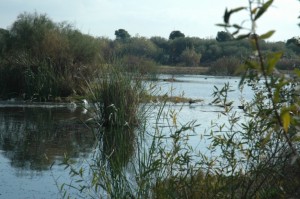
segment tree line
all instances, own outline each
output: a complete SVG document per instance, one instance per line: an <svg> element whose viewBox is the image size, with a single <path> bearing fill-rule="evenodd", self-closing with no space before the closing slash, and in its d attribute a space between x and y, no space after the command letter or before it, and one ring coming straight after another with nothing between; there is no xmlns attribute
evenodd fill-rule
<svg viewBox="0 0 300 199"><path fill-rule="evenodd" d="M248 39L236 40L227 32L221 31L217 33L216 38L206 39L185 36L181 31L175 30L171 32L169 38L154 36L150 38L138 36L132 36L124 29L115 30L115 40L103 37L95 37L84 34L67 22L58 23L54 22L45 14L31 13L21 13L8 29L0 29L0 82L1 86L0 97L6 97L23 95L27 100L36 97L45 100L55 96L68 96L72 94L80 94L84 92L85 77L92 78L95 70L110 64L119 65L127 70L138 71L143 73L154 72L157 66L162 65L195 67L200 66L210 67L209 74L233 75L236 68L242 60L252 55L253 51ZM300 51L298 38L294 37L284 42L267 42L262 40L260 45L263 53L281 51L285 53L282 59L276 66L281 69L291 69L299 65L299 57Z"/></svg>

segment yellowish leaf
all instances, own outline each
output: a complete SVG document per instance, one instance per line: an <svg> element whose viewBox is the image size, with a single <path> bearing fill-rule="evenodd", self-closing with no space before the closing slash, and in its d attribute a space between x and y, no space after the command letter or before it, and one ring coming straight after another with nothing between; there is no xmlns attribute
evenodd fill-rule
<svg viewBox="0 0 300 199"><path fill-rule="evenodd" d="M259 38L263 40L266 39L270 38L275 32L276 31L273 30L269 31L266 33L259 36Z"/></svg>
<svg viewBox="0 0 300 199"><path fill-rule="evenodd" d="M290 126L291 119L289 111L286 110L281 113L281 117L283 128L285 132L288 132L289 124Z"/></svg>

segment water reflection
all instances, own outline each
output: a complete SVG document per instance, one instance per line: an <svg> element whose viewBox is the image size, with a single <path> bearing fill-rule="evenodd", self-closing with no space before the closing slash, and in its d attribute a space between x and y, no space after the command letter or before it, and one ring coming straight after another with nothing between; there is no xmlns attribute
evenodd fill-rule
<svg viewBox="0 0 300 199"><path fill-rule="evenodd" d="M95 140L92 132L83 122L88 116L81 113L83 111L77 108L74 112L70 112L66 107L49 108L9 107L0 107L0 150L2 151L1 155L9 159L12 167L30 170L44 170L49 169L50 165L55 161L61 161L65 153L72 158L77 158L81 156L87 156L92 149Z"/></svg>
<svg viewBox="0 0 300 199"><path fill-rule="evenodd" d="M132 129L126 126L112 126L114 127L104 128L100 133L100 143L99 147L100 153L100 161L105 162L107 161L112 172L118 172L122 170L124 166L128 163L130 159L133 155L135 151L135 137L136 137L134 129Z"/></svg>

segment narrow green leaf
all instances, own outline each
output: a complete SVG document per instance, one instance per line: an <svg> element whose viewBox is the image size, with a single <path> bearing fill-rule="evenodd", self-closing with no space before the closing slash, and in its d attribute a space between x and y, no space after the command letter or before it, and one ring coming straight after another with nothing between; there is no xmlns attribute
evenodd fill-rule
<svg viewBox="0 0 300 199"><path fill-rule="evenodd" d="M231 25L225 24L216 24L216 26L224 27L227 28L231 27Z"/></svg>
<svg viewBox="0 0 300 199"><path fill-rule="evenodd" d="M236 31L231 34L233 36L239 33L239 29L236 30Z"/></svg>
<svg viewBox="0 0 300 199"><path fill-rule="evenodd" d="M259 70L260 69L260 65L255 61L247 61L249 60L245 61L245 64L248 69L252 69Z"/></svg>
<svg viewBox="0 0 300 199"><path fill-rule="evenodd" d="M242 29L243 27L239 25L235 24L233 24L233 27L237 29Z"/></svg>
<svg viewBox="0 0 300 199"><path fill-rule="evenodd" d="M268 31L267 33L260 35L260 37L259 38L263 40L263 39L267 39L271 37L275 32L274 30L270 30L272 31Z"/></svg>
<svg viewBox="0 0 300 199"><path fill-rule="evenodd" d="M254 22L255 21L264 14L269 7L270 7L273 2L273 0L270 0L266 2L266 4L265 2L261 8L260 7L257 13L254 18Z"/></svg>
<svg viewBox="0 0 300 199"><path fill-rule="evenodd" d="M268 132L268 133L266 137L262 139L261 146L261 147L265 147L265 146L270 140L272 133L272 131Z"/></svg>
<svg viewBox="0 0 300 199"><path fill-rule="evenodd" d="M283 53L281 52L274 52L276 53L272 53L267 56L267 74L271 74L273 71L277 62L281 59Z"/></svg>
<svg viewBox="0 0 300 199"><path fill-rule="evenodd" d="M249 37L250 36L250 32L249 34L243 34L238 36L237 39L237 40L241 40Z"/></svg>
<svg viewBox="0 0 300 199"><path fill-rule="evenodd" d="M227 7L225 10L224 17L224 21L227 25L229 23L229 19L231 14L232 13L228 12Z"/></svg>
<svg viewBox="0 0 300 199"><path fill-rule="evenodd" d="M276 89L273 95L273 99L275 103L278 103L280 99L280 88L276 88Z"/></svg>
<svg viewBox="0 0 300 199"><path fill-rule="evenodd" d="M224 21L227 25L229 22L229 21L231 14L236 13L234 12L238 12L246 8L244 7L237 7L239 8L232 9L229 11L228 12L227 7L224 14Z"/></svg>
<svg viewBox="0 0 300 199"><path fill-rule="evenodd" d="M246 9L246 7L240 7L230 10L231 13L239 12L240 11Z"/></svg>

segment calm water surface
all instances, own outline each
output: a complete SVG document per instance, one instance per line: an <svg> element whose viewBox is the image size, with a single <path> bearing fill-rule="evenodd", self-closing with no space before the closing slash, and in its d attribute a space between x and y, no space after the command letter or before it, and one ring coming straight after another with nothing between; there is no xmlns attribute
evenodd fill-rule
<svg viewBox="0 0 300 199"><path fill-rule="evenodd" d="M56 182L59 186L65 182L69 182L69 178L68 171L64 170L64 167L59 165L62 161L65 153L75 161L75 163L79 165L90 156L95 144L95 140L92 132L82 122L90 117L83 109L79 108L75 109L64 104L60 105L46 104L30 104L0 103L0 198L6 199L13 198L61 198ZM237 89L238 87L239 78L227 77L222 78L206 76L193 76L179 75L174 77L181 82L168 82L162 81L158 82L159 93L177 96L182 94L186 97L197 99L203 99L203 102L190 106L189 104L172 106L172 109L179 111L178 120L182 124L196 119L200 126L197 130L199 136L202 134L212 121L220 120L217 115L221 109L210 104L212 100L212 93L214 85L220 88L227 82L231 84L233 89L237 90L229 95L230 99L235 101L234 106L240 105L238 98L244 97L247 100L251 99L252 93L249 88L245 88L242 93ZM202 141L200 145L198 136L191 138L191 146L204 148L209 144ZM163 76L160 78L169 78L169 76Z"/></svg>
<svg viewBox="0 0 300 199"><path fill-rule="evenodd" d="M68 173L64 171L63 167L58 165L63 161L64 154L79 162L89 156L95 141L91 132L82 122L87 118L87 114L83 114L81 109L77 109L72 111L64 106L47 105L42 107L36 104L24 105L16 107L12 104L1 105L0 110L0 198L12 199L23 198L60 198L56 182L63 183L68 177Z"/></svg>

